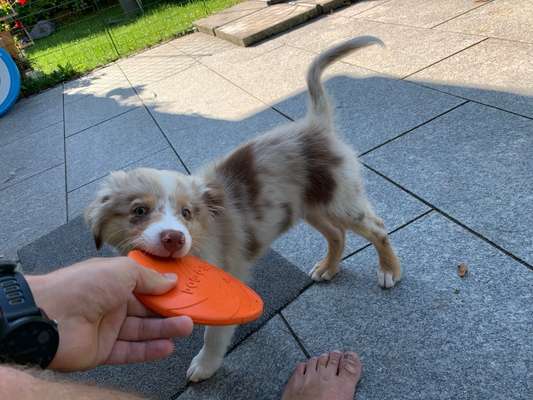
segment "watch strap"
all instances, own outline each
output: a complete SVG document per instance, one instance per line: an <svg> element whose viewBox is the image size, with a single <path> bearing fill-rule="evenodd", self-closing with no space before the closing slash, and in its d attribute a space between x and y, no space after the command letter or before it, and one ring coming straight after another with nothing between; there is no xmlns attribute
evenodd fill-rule
<svg viewBox="0 0 533 400"><path fill-rule="evenodd" d="M15 271L16 264L3 262L0 266L0 308L3 314L3 318L9 322L25 316L41 315L41 311L36 305L29 286L26 280L20 272Z"/></svg>

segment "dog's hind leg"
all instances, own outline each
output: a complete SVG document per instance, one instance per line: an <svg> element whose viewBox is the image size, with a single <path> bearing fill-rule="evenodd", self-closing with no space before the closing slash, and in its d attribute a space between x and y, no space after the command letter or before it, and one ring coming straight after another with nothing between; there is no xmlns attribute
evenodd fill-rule
<svg viewBox="0 0 533 400"><path fill-rule="evenodd" d="M339 272L339 264L344 250L345 242L345 231L340 227L333 225L328 218L317 213L311 213L305 217L305 220L325 237L328 243L328 249L326 257L314 266L310 273L311 277L314 281L330 280Z"/></svg>
<svg viewBox="0 0 533 400"><path fill-rule="evenodd" d="M365 200L363 211L359 211L358 217L353 219L349 225L349 228L369 241L373 244L379 256L378 283L382 288L392 288L401 278L401 272L400 263L393 249L383 222L380 218L375 215L367 201Z"/></svg>

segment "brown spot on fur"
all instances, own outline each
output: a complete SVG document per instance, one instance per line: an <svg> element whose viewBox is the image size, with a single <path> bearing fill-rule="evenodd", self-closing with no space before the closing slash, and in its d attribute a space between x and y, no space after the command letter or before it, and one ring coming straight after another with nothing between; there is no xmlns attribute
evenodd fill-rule
<svg viewBox="0 0 533 400"><path fill-rule="evenodd" d="M304 194L306 203L310 205L319 205L329 203L333 198L337 184L334 177L333 170L342 163L342 158L333 153L328 138L318 133L314 134L302 136L302 144L303 154L306 163L307 181Z"/></svg>
<svg viewBox="0 0 533 400"><path fill-rule="evenodd" d="M258 179L254 153L252 144L247 144L234 151L231 155L219 164L216 168L217 173L224 180L238 209L248 208L255 211L257 219L262 219L262 214L258 202L260 191L260 184Z"/></svg>
<svg viewBox="0 0 533 400"><path fill-rule="evenodd" d="M255 259L259 254L261 249L261 245L252 229L248 227L246 230L246 237L245 248L247 252L247 257L250 261L251 260Z"/></svg>
<svg viewBox="0 0 533 400"><path fill-rule="evenodd" d="M280 206L284 212L285 214L283 218L280 223L280 234L286 232L291 226L293 222L293 211L291 206L290 203L282 203Z"/></svg>
<svg viewBox="0 0 533 400"><path fill-rule="evenodd" d="M224 207L224 192L223 188L218 185L214 184L209 184L207 189L202 195L202 200L207 207L208 211L213 215L219 215L222 211Z"/></svg>

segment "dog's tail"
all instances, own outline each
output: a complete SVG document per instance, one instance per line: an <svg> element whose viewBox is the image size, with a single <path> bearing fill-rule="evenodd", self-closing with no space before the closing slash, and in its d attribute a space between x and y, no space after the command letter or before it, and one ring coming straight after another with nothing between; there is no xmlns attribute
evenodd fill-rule
<svg viewBox="0 0 533 400"><path fill-rule="evenodd" d="M383 47L384 45L380 39L372 36L361 36L361 37L350 39L339 44L327 50L314 59L307 73L307 83L310 96L310 106L309 113L313 116L320 118L329 117L330 114L328 102L321 80L321 76L323 72L328 66L349 53L355 50L369 46L369 45L378 44Z"/></svg>

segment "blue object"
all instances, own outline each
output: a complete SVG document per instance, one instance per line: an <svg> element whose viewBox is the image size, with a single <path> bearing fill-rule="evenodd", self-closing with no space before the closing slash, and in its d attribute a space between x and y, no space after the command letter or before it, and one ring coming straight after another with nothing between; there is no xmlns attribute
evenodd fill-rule
<svg viewBox="0 0 533 400"><path fill-rule="evenodd" d="M8 52L4 49L0 48L0 116L4 115L13 105L19 96L21 83L20 73L14 61Z"/></svg>

